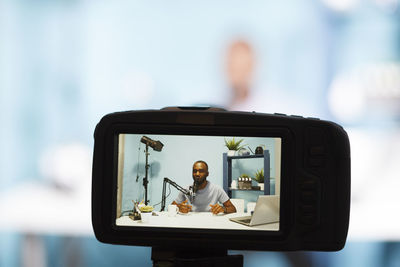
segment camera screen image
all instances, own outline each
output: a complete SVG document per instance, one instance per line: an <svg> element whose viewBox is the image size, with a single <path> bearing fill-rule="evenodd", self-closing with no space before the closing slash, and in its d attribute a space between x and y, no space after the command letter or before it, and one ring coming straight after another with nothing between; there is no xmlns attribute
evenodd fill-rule
<svg viewBox="0 0 400 267"><path fill-rule="evenodd" d="M117 160L115 164L117 184L115 195L115 227L187 228L244 231L280 231L281 156L282 139L277 137L215 136L153 134L145 133L137 134L118 133L117 137L118 143L115 151Z"/></svg>

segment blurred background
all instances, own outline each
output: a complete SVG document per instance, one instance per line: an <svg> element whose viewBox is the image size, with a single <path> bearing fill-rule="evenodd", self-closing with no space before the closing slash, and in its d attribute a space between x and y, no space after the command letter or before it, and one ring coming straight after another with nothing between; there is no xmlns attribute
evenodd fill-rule
<svg viewBox="0 0 400 267"><path fill-rule="evenodd" d="M165 106L209 104L236 110L251 110L303 115L335 121L343 125L350 136L352 151L352 207L348 242L342 251L332 253L310 252L275 253L251 251L229 251L243 254L247 266L400 266L400 195L398 191L400 186L400 45L399 0L291 0L246 2L233 0L191 2L179 0L164 1L44 0L0 0L0 266L151 266L151 248L105 245L96 241L91 228L90 204L91 163L94 127L102 116L110 112L135 109L157 109Z"/></svg>

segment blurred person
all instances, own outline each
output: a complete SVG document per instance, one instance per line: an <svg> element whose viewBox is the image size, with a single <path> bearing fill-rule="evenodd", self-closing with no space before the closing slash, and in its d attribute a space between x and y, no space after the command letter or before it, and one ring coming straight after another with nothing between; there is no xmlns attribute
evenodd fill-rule
<svg viewBox="0 0 400 267"><path fill-rule="evenodd" d="M266 89L255 84L255 73L257 65L256 60L257 57L251 44L243 39L236 39L228 47L226 62L226 67L227 81L231 90L230 100L227 104L228 109L234 111L252 111L273 113L276 112L284 112L290 114L294 114L303 113L306 109L300 105L300 101L294 101L292 97L275 88L270 87ZM308 253L300 252L286 252L282 253L291 266L312 266L312 260Z"/></svg>
<svg viewBox="0 0 400 267"><path fill-rule="evenodd" d="M229 85L231 88L231 93L232 93L230 101L229 106L233 108L239 108L239 110L242 105L246 105L246 101L250 97L253 80L253 74L255 66L255 57L253 49L250 44L243 40L238 40L233 42L230 46L228 50L226 66L227 77Z"/></svg>
<svg viewBox="0 0 400 267"><path fill-rule="evenodd" d="M247 41L243 39L236 39L228 45L226 57L225 61L226 81L229 87L229 92L228 101L225 105L228 110L237 111L253 111L269 113L306 114L312 114L311 110L302 103L301 99L293 94L286 93L283 89L268 85L260 85L256 76L258 66L257 61L258 56L252 45Z"/></svg>

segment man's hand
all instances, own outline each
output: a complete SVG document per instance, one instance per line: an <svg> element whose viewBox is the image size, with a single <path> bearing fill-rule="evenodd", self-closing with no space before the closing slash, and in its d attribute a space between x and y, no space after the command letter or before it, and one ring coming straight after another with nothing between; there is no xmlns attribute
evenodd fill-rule
<svg viewBox="0 0 400 267"><path fill-rule="evenodd" d="M175 204L178 206L180 212L183 213L189 213L187 212L191 211L192 207L191 205L187 204L187 200L183 201L183 202L179 204Z"/></svg>
<svg viewBox="0 0 400 267"><path fill-rule="evenodd" d="M225 211L223 207L221 205L217 204L211 205L210 203L211 211L214 214L222 213L220 212L224 213Z"/></svg>

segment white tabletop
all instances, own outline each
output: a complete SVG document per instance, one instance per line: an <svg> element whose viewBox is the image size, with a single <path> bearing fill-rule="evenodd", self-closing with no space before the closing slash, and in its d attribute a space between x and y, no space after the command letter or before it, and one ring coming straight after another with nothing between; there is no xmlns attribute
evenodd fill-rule
<svg viewBox="0 0 400 267"><path fill-rule="evenodd" d="M63 191L45 184L33 183L25 183L0 195L0 231L13 231L27 233L89 236L93 236L93 232L91 222L91 196L90 187L86 188L81 192L69 192Z"/></svg>
<svg viewBox="0 0 400 267"><path fill-rule="evenodd" d="M149 223L144 223L139 220L135 221L128 216L123 216L117 219L116 224L120 226L154 227L192 228L209 229L218 229L249 230L260 230L279 231L279 223L273 223L254 226L249 227L229 220L229 218L244 216L249 216L245 213L238 213L214 215L210 212L191 212L185 215L179 214L175 216L168 216L168 212L156 212L157 216L151 216Z"/></svg>

